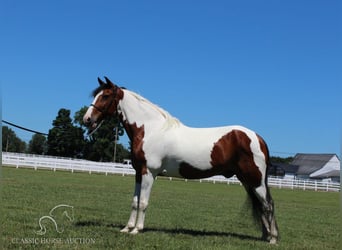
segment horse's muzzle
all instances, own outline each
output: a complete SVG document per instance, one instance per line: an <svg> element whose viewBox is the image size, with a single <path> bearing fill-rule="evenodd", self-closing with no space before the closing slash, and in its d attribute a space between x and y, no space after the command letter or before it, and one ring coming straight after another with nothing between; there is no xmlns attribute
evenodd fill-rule
<svg viewBox="0 0 342 250"><path fill-rule="evenodd" d="M84 116L83 118L83 122L84 124L88 129L90 131L94 130L97 126L98 125L97 122L90 118L92 117L89 116Z"/></svg>

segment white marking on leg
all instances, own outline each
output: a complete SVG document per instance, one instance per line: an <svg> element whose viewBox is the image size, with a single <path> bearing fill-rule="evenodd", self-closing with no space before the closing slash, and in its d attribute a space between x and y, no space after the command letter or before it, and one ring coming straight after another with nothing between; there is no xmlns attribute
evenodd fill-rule
<svg viewBox="0 0 342 250"><path fill-rule="evenodd" d="M140 183L136 183L135 186L135 190L132 203L132 208L131 212L130 217L127 224L120 232L126 233L130 232L131 229L135 227L136 222L137 218L137 214L139 198L141 190L141 185Z"/></svg>
<svg viewBox="0 0 342 250"><path fill-rule="evenodd" d="M144 226L145 213L147 208L151 191L152 186L154 181L154 177L152 173L151 173L148 169L146 174L142 176L142 180L140 196L139 202L137 219L135 227L131 232L131 234L135 234L140 231L143 230Z"/></svg>

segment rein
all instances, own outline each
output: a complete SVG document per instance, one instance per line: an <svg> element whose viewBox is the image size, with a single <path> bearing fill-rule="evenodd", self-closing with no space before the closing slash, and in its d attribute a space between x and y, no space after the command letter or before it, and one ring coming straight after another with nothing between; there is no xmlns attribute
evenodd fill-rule
<svg viewBox="0 0 342 250"><path fill-rule="evenodd" d="M104 121L103 119L100 123L100 124L97 125L96 128L89 133L88 132L88 137L91 137L101 126Z"/></svg>

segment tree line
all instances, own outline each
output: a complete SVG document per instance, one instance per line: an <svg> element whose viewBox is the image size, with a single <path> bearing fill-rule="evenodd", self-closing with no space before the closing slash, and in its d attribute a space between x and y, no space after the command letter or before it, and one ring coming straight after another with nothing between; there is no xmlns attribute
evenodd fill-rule
<svg viewBox="0 0 342 250"><path fill-rule="evenodd" d="M123 135L124 131L117 117L110 117L102 125L92 136L87 136L87 129L83 122L83 117L88 108L84 106L74 114L73 120L71 117L71 111L63 108L59 110L57 115L52 123L52 127L49 131L47 137L41 134L34 134L28 144L20 139L10 127L2 126L2 150L8 152L15 152L37 154L65 157L78 158L96 161L114 161L114 148L116 148L115 160L120 163L123 159L130 158L129 149L125 148L122 144L117 143Z"/></svg>

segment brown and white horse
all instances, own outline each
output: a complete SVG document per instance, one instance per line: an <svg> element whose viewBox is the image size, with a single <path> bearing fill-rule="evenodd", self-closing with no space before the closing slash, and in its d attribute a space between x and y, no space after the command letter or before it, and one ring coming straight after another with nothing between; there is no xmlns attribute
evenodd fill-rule
<svg viewBox="0 0 342 250"><path fill-rule="evenodd" d="M205 178L216 175L222 175L228 178L234 175L241 181L252 201L254 214L262 225L263 239L272 243L276 243L278 239L278 229L274 213L274 204L267 183L267 169L269 165L269 154L267 146L263 139L253 131L241 126L230 126L210 128L193 128L185 126L178 120L165 111L134 92L118 87L105 77L106 82L98 78L100 86L93 92L94 100L84 116L84 122L91 132L98 127L102 120L117 113L124 127L131 142L132 163L136 173L136 181L131 214L127 224L121 231L135 234L144 229L145 212L148 205L151 190L155 177L161 174L165 176L193 179Z"/></svg>

